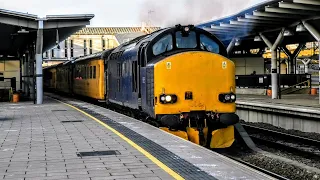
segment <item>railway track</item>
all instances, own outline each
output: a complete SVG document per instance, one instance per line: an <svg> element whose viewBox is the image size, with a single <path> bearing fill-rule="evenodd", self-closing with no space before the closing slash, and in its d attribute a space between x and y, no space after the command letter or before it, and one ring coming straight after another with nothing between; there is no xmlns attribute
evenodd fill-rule
<svg viewBox="0 0 320 180"><path fill-rule="evenodd" d="M315 160L319 160L320 162L320 141L285 133L263 128L245 124L241 124L246 130L249 134L253 141L259 144L262 144L268 147L270 147L276 149L280 149L285 151L289 153L295 154L302 157L309 159Z"/></svg>
<svg viewBox="0 0 320 180"><path fill-rule="evenodd" d="M289 179L277 174L267 170L254 165L235 157L227 154L225 153L220 153L223 155L231 159L247 166L264 173L270 176L279 180L289 180Z"/></svg>

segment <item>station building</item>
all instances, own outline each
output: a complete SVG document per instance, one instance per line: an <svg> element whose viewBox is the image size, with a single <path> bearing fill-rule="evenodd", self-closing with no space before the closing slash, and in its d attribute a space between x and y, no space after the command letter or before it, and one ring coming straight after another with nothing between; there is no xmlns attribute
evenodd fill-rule
<svg viewBox="0 0 320 180"><path fill-rule="evenodd" d="M43 53L43 66L49 66L63 62L74 58L83 56L91 54L116 47L123 43L131 40L139 36L150 33L161 28L159 27L146 27L142 26L140 27L86 27L78 31L59 43L59 45L52 48Z"/></svg>

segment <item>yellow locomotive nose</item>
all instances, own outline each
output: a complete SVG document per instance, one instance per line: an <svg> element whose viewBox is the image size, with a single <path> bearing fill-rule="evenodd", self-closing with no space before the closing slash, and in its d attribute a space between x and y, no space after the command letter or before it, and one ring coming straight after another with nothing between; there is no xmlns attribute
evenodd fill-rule
<svg viewBox="0 0 320 180"><path fill-rule="evenodd" d="M234 114L236 109L235 100L236 100L235 89L235 67L233 62L220 55L201 51L195 51L191 52L185 52L168 57L154 65L154 80L155 114L165 126L171 128L161 128L164 130L198 144L207 145L209 143L211 148L219 148L231 146L234 141L234 129L232 125L238 122L238 116ZM172 131L172 129L179 129L182 131Z"/></svg>
<svg viewBox="0 0 320 180"><path fill-rule="evenodd" d="M200 111L209 111L223 113L235 113L235 103L225 103L220 100L225 97L225 101L234 100L235 98L235 67L233 62L220 55L206 52L186 52L171 56L157 63L154 67L154 92L155 92L154 97L158 97L160 101L155 103L155 114L180 114L181 112ZM177 98L176 102L172 103L161 103L161 95L175 95ZM223 97L220 96L224 93Z"/></svg>

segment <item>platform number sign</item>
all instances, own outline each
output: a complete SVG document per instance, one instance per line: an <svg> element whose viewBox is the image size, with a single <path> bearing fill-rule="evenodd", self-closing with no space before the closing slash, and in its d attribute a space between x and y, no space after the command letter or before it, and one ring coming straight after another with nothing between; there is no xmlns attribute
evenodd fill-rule
<svg viewBox="0 0 320 180"><path fill-rule="evenodd" d="M171 69L171 62L167 62L166 65L167 69Z"/></svg>
<svg viewBox="0 0 320 180"><path fill-rule="evenodd" d="M224 61L222 63L222 68L225 69L227 68L227 63L228 62Z"/></svg>

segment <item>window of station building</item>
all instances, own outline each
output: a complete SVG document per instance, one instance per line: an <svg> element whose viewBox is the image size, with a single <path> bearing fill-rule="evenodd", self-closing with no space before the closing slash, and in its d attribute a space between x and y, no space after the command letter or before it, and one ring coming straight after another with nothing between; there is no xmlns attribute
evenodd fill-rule
<svg viewBox="0 0 320 180"><path fill-rule="evenodd" d="M201 34L200 37L200 48L204 50L207 50L214 53L219 53L220 51L218 50L220 50L219 46L214 40L203 34Z"/></svg>
<svg viewBox="0 0 320 180"><path fill-rule="evenodd" d="M70 47L73 48L73 40L70 40Z"/></svg>
<svg viewBox="0 0 320 180"><path fill-rule="evenodd" d="M65 49L67 49L68 45L68 41L66 40L64 41Z"/></svg>
<svg viewBox="0 0 320 180"><path fill-rule="evenodd" d="M96 66L93 66L93 79L96 79Z"/></svg>
<svg viewBox="0 0 320 180"><path fill-rule="evenodd" d="M106 48L105 47L105 39L102 39L102 49Z"/></svg>
<svg viewBox="0 0 320 180"><path fill-rule="evenodd" d="M92 48L90 48L89 51L90 54L94 53L93 52Z"/></svg>
<svg viewBox="0 0 320 180"><path fill-rule="evenodd" d="M188 35L187 36L183 36L181 31L177 31L176 34L176 44L177 48L195 48L197 47L197 43L196 34L194 31L190 31Z"/></svg>
<svg viewBox="0 0 320 180"><path fill-rule="evenodd" d="M54 49L51 49L51 57L54 57Z"/></svg>
<svg viewBox="0 0 320 180"><path fill-rule="evenodd" d="M167 51L172 50L173 46L173 44L172 35L169 34L163 37L157 42L153 45L153 49L152 47L153 53L154 55L158 55Z"/></svg>
<svg viewBox="0 0 320 180"><path fill-rule="evenodd" d="M68 56L68 52L66 48L64 51L64 52L66 59Z"/></svg>
<svg viewBox="0 0 320 180"><path fill-rule="evenodd" d="M84 49L84 56L88 55L87 54L87 49Z"/></svg>
<svg viewBox="0 0 320 180"><path fill-rule="evenodd" d="M73 57L74 57L74 53L73 49L70 49L70 56Z"/></svg>

